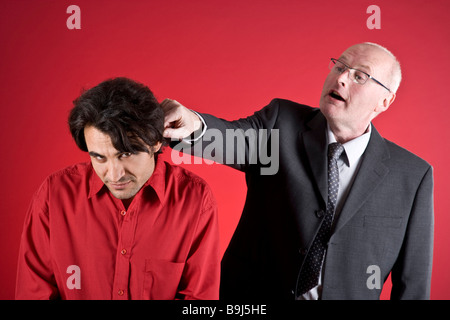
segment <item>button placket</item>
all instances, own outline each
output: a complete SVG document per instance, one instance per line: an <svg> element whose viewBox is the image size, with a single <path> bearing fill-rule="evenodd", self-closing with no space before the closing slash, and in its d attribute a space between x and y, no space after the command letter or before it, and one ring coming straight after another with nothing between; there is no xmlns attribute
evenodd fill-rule
<svg viewBox="0 0 450 320"><path fill-rule="evenodd" d="M118 299L129 299L128 287L129 289L130 257L131 249L134 243L135 231L137 219L134 213L126 210L120 210L119 213L121 217L123 217L119 227L119 237L117 245L116 264L114 287L114 296Z"/></svg>

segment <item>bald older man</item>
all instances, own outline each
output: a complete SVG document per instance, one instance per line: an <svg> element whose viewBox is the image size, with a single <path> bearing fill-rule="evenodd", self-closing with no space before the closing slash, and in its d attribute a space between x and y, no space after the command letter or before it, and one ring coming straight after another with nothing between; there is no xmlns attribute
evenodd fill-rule
<svg viewBox="0 0 450 320"><path fill-rule="evenodd" d="M224 160L224 164L245 172L248 189L246 201L240 221L222 260L221 298L302 299L378 299L389 273L392 280L391 299L428 299L430 294L434 226L433 209L433 180L432 167L422 159L382 137L371 123L374 118L388 109L395 99L401 80L400 64L393 54L382 46L370 42L351 46L338 58L332 58L329 63L330 71L323 85L319 109L276 98L267 106L247 118L234 121L226 121L207 114L195 113L173 100L166 99L162 104L165 111L165 136L174 139L186 138L179 144L194 144L190 151L198 156ZM269 153L279 151L277 169L273 174L264 174L260 169L268 164L260 159L255 160L251 152L256 147ZM239 132L245 142L230 148L233 142L226 139L228 130L234 131L233 140L239 141ZM223 144L219 144L207 134L209 129L223 134ZM236 161L238 152L245 155L245 161ZM252 135L245 135L252 130L256 132ZM264 129L268 134L257 134ZM214 152L204 152L213 148Z"/></svg>

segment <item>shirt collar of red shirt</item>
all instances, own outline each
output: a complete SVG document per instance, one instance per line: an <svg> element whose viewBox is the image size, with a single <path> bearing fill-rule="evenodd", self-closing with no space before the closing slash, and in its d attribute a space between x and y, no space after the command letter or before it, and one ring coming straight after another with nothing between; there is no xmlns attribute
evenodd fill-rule
<svg viewBox="0 0 450 320"><path fill-rule="evenodd" d="M156 163L154 171L151 176L143 186L138 193L142 192L144 188L150 187L154 190L158 197L161 203L163 201L165 192L165 179L166 167L165 163L162 159L158 160L154 159ZM90 170L89 189L89 193L88 197L89 199L98 194L104 187L107 189L102 180L98 176L95 172L91 163L90 166Z"/></svg>

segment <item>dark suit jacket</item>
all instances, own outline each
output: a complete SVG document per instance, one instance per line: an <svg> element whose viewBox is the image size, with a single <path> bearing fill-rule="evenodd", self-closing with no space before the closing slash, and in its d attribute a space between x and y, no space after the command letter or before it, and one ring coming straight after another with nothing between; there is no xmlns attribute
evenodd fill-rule
<svg viewBox="0 0 450 320"><path fill-rule="evenodd" d="M261 163L249 164L248 144L239 146L246 149L246 163L228 165L245 172L248 189L245 205L239 223L222 260L221 299L245 298L266 299L294 299L297 279L304 258L322 221L322 211L326 209L327 189L327 157L326 120L320 110L285 100L275 99L267 106L250 117L230 122L202 113L209 130L214 128L223 132L223 147L215 150L216 159L234 157L226 152L226 129L279 129L279 171L273 175L261 175ZM378 267L382 285L392 270L392 299L429 299L432 261L433 233L433 186L432 167L423 160L380 136L372 125L371 137L362 159L361 165L341 212L337 218L327 251L323 272L323 286L322 299L378 299L382 289L372 288L377 275L372 266ZM204 150L210 142L204 139L199 142ZM272 134L264 144L270 149Z"/></svg>

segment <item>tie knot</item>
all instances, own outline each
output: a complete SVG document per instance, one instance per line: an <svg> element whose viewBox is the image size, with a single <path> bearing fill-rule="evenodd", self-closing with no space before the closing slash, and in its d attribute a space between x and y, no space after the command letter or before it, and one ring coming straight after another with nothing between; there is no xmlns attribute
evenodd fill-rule
<svg viewBox="0 0 450 320"><path fill-rule="evenodd" d="M344 148L341 143L335 142L328 145L328 156L330 159L334 159L337 160L340 156L344 150Z"/></svg>

